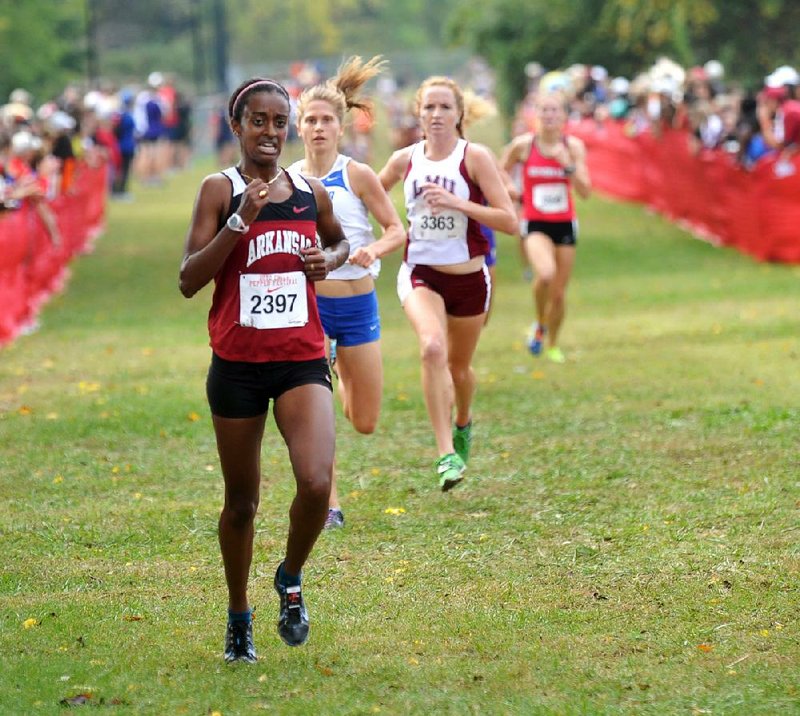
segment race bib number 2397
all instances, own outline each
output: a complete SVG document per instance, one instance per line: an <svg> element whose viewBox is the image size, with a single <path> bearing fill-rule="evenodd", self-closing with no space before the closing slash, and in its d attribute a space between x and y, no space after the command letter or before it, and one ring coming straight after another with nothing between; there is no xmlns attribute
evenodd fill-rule
<svg viewBox="0 0 800 716"><path fill-rule="evenodd" d="M271 274L240 274L240 325L260 329L286 328L304 326L308 321L308 311L305 273L299 271Z"/></svg>

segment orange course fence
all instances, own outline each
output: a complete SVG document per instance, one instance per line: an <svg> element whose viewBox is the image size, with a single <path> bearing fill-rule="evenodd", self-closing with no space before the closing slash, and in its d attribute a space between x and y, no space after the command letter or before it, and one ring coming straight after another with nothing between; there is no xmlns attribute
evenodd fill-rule
<svg viewBox="0 0 800 716"><path fill-rule="evenodd" d="M618 198L643 203L708 241L733 247L762 261L800 262L800 155L783 162L774 157L763 157L750 172L737 165L733 157L719 150L704 150L696 155L690 151L686 131L668 129L660 137L647 132L629 137L622 122L608 121L601 124L586 121L571 127L570 131L586 143L592 183L599 191Z"/></svg>
<svg viewBox="0 0 800 716"><path fill-rule="evenodd" d="M41 219L34 209L26 203L21 208L0 215L0 346L9 343L23 330L34 322L41 307L53 294L62 288L68 276L68 265L76 254L89 252L93 240L101 233L104 225L106 194L106 166L92 167L80 164L69 193L59 196L49 203L56 218L61 238L60 245L54 245Z"/></svg>

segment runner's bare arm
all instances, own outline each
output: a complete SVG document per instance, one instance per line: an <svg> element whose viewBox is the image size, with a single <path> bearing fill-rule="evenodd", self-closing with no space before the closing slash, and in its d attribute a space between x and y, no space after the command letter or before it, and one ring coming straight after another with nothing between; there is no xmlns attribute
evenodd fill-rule
<svg viewBox="0 0 800 716"><path fill-rule="evenodd" d="M400 247L405 239L405 231L401 220L382 184L373 170L365 164L351 161L348 166L351 183L356 194L364 204L369 212L383 229L383 234L380 239L367 246L361 247L352 253L349 259L350 263L365 267L371 265L375 259L380 258Z"/></svg>
<svg viewBox="0 0 800 716"><path fill-rule="evenodd" d="M569 137L568 142L569 150L572 157L574 170L570 178L571 184L577 193L582 199L586 199L590 196L592 187L586 159L586 150L583 141L576 137Z"/></svg>
<svg viewBox="0 0 800 716"><path fill-rule="evenodd" d="M230 192L230 185L227 179L221 175L212 175L205 178L201 185L196 198L192 216L185 243L185 248L180 270L180 290L185 297L189 298L211 281L223 264L239 239L240 234L225 227L219 230L219 225L228 205Z"/></svg>

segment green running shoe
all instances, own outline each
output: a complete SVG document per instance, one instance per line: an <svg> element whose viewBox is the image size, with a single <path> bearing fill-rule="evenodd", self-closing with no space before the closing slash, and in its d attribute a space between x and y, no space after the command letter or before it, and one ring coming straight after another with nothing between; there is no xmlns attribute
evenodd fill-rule
<svg viewBox="0 0 800 716"><path fill-rule="evenodd" d="M559 364L563 364L566 362L566 358L564 354L559 347L554 346L546 350L545 355L550 361Z"/></svg>
<svg viewBox="0 0 800 716"><path fill-rule="evenodd" d="M465 464L467 463L469 458L472 440L472 421L470 420L465 427L461 427L455 425L453 433L453 443L455 451Z"/></svg>
<svg viewBox="0 0 800 716"><path fill-rule="evenodd" d="M436 462L437 473L441 490L444 492L448 491L457 485L463 478L463 474L466 467L464 462L458 454L454 453L449 453L439 458Z"/></svg>

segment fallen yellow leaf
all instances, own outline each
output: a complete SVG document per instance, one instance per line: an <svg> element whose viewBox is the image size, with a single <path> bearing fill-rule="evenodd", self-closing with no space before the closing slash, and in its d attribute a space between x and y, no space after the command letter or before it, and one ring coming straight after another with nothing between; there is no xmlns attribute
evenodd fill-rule
<svg viewBox="0 0 800 716"><path fill-rule="evenodd" d="M35 626L38 626L40 622L37 619L33 618L27 618L23 623L23 628L25 629L29 629Z"/></svg>

